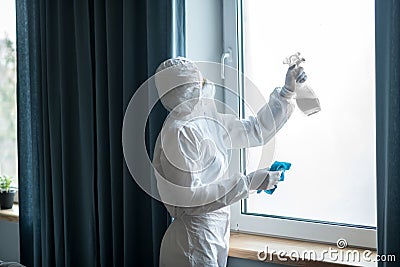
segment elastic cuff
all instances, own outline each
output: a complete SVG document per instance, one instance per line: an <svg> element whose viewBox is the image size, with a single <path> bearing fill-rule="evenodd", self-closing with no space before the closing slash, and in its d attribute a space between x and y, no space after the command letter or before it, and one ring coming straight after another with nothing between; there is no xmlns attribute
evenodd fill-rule
<svg viewBox="0 0 400 267"><path fill-rule="evenodd" d="M288 88L282 87L280 89L280 94L281 96L289 99L291 98L296 94L290 90L286 89Z"/></svg>

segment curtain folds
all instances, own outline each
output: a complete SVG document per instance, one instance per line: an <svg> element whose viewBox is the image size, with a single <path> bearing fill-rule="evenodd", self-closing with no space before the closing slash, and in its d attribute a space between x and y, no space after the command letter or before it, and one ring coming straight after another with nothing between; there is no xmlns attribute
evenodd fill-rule
<svg viewBox="0 0 400 267"><path fill-rule="evenodd" d="M131 1L127 0L22 0L17 2L18 120L21 263L28 266L158 266L159 246L164 232L169 223L168 215L162 204L152 199L138 187L129 174L123 158L121 136L123 115L131 97L140 84L153 74L159 63L170 56L184 55L184 0ZM149 119L147 137L150 152L167 112L159 104Z"/></svg>
<svg viewBox="0 0 400 267"><path fill-rule="evenodd" d="M396 260L398 261L400 257L400 143L400 31L400 1L390 0L376 0L376 81L377 151L377 211L378 255L385 255L396 254ZM379 262L379 266L397 266L395 262Z"/></svg>

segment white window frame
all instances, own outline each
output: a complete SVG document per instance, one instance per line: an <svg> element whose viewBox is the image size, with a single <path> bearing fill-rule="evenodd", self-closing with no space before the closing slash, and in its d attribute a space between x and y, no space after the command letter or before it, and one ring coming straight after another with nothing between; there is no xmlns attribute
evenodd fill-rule
<svg viewBox="0 0 400 267"><path fill-rule="evenodd" d="M318 241L316 242L335 244L340 239L345 239L349 246L369 248L376 248L376 228L326 222L322 222L304 219L296 219L274 216L261 216L242 213L244 202L243 200L231 205L231 230L236 232L253 233L264 235L283 237L292 239L303 240ZM242 0L223 0L223 52L230 52L231 56L230 60L225 62L225 64L238 69L241 74L243 69L243 63L241 58L242 40L241 41L242 17L241 11L242 5ZM239 84L234 88L239 88L237 94L243 97L240 74L235 81L230 80L225 80L225 84ZM225 102L229 102L229 106L237 106L241 115L242 103L231 103L229 99L225 98ZM243 154L243 150L234 157L239 163L239 157ZM238 162L237 167L237 171L243 169Z"/></svg>

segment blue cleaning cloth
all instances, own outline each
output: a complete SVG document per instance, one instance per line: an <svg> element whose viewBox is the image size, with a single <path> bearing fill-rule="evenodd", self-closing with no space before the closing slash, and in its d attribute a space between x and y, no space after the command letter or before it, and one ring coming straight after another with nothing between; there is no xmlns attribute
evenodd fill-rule
<svg viewBox="0 0 400 267"><path fill-rule="evenodd" d="M284 181L284 175L285 171L290 169L291 165L291 163L275 161L271 166L270 169L270 171L277 171L281 170L283 171L279 180L280 181ZM275 190L277 187L277 185L275 185L274 188L267 190L257 190L257 193L261 193L263 191L268 194L272 194Z"/></svg>

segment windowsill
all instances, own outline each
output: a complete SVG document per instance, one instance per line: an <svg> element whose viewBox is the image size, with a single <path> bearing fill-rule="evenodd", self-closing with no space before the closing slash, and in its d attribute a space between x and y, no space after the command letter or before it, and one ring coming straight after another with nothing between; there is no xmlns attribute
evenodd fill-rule
<svg viewBox="0 0 400 267"><path fill-rule="evenodd" d="M18 222L19 220L19 205L14 203L12 209L0 210L0 220L4 220L12 222Z"/></svg>
<svg viewBox="0 0 400 267"><path fill-rule="evenodd" d="M364 249L352 248L339 249L334 245L330 245L304 241L291 240L282 238L262 236L251 234L232 232L231 231L229 256L239 258L260 261L258 258L258 251L266 251L266 246L268 246L267 256L265 262L269 262L291 266L308 266L312 267L337 266L377 266L376 262L370 262L363 260L363 255ZM297 252L301 255L305 251L315 251L318 259L314 261L301 258L296 258L296 254L293 254L293 250ZM341 260L349 257L346 251L358 251L361 259L359 262L347 261ZM334 260L335 256L331 259L328 254L323 254L324 250L330 250L328 249L339 251L337 253L339 260ZM287 254L279 259L277 253L278 251L283 251ZM375 258L377 253L373 250L369 258ZM325 255L323 260L321 255ZM344 256L341 258L342 251ZM261 257L265 257L262 253Z"/></svg>

